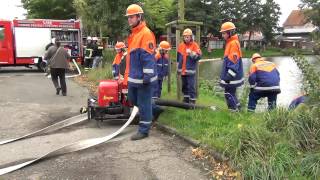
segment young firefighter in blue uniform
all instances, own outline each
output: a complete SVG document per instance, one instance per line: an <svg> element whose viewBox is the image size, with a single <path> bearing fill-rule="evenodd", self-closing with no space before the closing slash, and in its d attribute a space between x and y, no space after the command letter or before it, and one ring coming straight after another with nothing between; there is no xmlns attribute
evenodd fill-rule
<svg viewBox="0 0 320 180"><path fill-rule="evenodd" d="M303 94L295 98L291 101L289 106L289 110L293 110L298 107L298 106L307 102L308 100L309 99L307 94L305 93L303 93Z"/></svg>
<svg viewBox="0 0 320 180"><path fill-rule="evenodd" d="M231 22L227 22L222 24L220 32L222 33L222 35L226 42L223 64L220 77L220 85L225 88L225 97L229 110L234 111L238 111L240 107L240 104L237 98L236 93L237 87L241 86L244 82L243 73L242 54L240 45L237 34L235 34L235 29L236 29L235 25Z"/></svg>
<svg viewBox="0 0 320 180"><path fill-rule="evenodd" d="M158 78L157 83L154 87L153 98L156 99L161 97L162 86L163 80L168 74L169 59L169 55L168 53L171 48L170 44L166 41L161 41L159 45L159 47L158 51L155 56L156 60L157 74Z"/></svg>
<svg viewBox="0 0 320 180"><path fill-rule="evenodd" d="M138 133L132 136L130 140L139 140L148 137L149 131L151 125L152 119L152 97L153 85L156 83L157 77L155 70L155 53L156 41L154 35L150 29L146 25L145 21L143 21L143 10L139 5L133 4L127 8L126 15L128 18L128 23L131 28L131 33L128 38L128 45L127 56L129 63L125 65L129 68L128 87L128 96L130 101L136 106L138 106L140 118L139 127Z"/></svg>
<svg viewBox="0 0 320 180"><path fill-rule="evenodd" d="M268 109L270 110L276 108L277 94L281 92L280 91L280 85L279 87L280 79L280 75L274 63L262 59L261 55L257 53L255 53L252 57L252 61L253 63L250 68L249 82L250 84L251 90L250 90L248 106L248 111L253 112L255 111L257 102L260 98L267 97L268 99Z"/></svg>
<svg viewBox="0 0 320 180"><path fill-rule="evenodd" d="M168 53L171 48L170 44L166 41L161 41L159 45L159 48L157 52L155 57L156 61L155 65L156 65L157 74L158 78L157 82L153 87L153 95L152 99L155 101L157 99L161 97L162 85L164 77L165 77L168 75L169 67L169 55ZM164 111L161 107L155 104L155 102L154 101L152 105L153 115L154 121L156 121L161 113Z"/></svg>
<svg viewBox="0 0 320 180"><path fill-rule="evenodd" d="M115 46L115 49L117 53L114 59L112 66L112 73L115 80L118 80L120 78L120 74L124 74L121 70L121 64L125 63L126 56L127 54L125 50L126 47L124 43L122 42L117 42Z"/></svg>
<svg viewBox="0 0 320 180"><path fill-rule="evenodd" d="M182 91L184 95L184 98L182 102L195 104L196 102L195 81L195 75L196 71L197 61L200 60L202 54L198 44L197 43L193 41L193 34L191 29L188 28L184 30L183 35L184 42L181 43L178 48L177 58L178 68L178 73L181 74L182 84Z"/></svg>

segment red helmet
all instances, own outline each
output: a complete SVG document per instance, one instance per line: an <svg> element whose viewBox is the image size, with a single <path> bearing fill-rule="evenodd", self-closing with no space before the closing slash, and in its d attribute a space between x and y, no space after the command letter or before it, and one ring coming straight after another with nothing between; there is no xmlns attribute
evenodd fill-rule
<svg viewBox="0 0 320 180"><path fill-rule="evenodd" d="M116 51L118 49L126 48L126 46L124 42L117 42L115 46Z"/></svg>
<svg viewBox="0 0 320 180"><path fill-rule="evenodd" d="M170 43L166 41L161 41L159 45L159 48L165 50L170 50L171 48Z"/></svg>
<svg viewBox="0 0 320 180"><path fill-rule="evenodd" d="M132 4L129 6L128 7L126 11L126 16L129 16L138 14L142 14L144 13L143 9L138 5L136 4Z"/></svg>

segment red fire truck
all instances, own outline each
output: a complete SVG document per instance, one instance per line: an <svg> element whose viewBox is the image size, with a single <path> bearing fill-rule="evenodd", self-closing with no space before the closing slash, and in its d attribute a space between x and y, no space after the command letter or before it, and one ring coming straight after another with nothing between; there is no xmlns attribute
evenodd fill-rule
<svg viewBox="0 0 320 180"><path fill-rule="evenodd" d="M32 19L28 20L14 20L12 21L0 20L0 66L27 66L34 65L41 69L43 69L44 62L42 57L45 55L45 47L51 42L53 38L60 41L62 46L67 49L71 56L79 62L81 62L83 54L82 51L82 42L80 23L79 21L71 20L60 20L38 19Z"/></svg>

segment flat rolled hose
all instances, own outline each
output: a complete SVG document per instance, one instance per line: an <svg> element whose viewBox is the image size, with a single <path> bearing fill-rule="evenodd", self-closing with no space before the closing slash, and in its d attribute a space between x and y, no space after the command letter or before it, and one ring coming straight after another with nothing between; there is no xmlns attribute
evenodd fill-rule
<svg viewBox="0 0 320 180"><path fill-rule="evenodd" d="M156 99L155 102L156 105L163 106L173 107L185 109L206 109L211 107L208 106L199 105L187 103L171 100Z"/></svg>

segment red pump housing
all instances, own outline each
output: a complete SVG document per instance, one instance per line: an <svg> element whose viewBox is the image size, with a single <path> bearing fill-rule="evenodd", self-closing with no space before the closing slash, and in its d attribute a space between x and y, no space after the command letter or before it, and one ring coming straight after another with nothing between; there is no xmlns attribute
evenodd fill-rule
<svg viewBox="0 0 320 180"><path fill-rule="evenodd" d="M112 102L113 103L118 103L119 101L119 86L118 81L114 80L103 80L101 81L100 81L98 89L98 106L103 107L110 106Z"/></svg>

